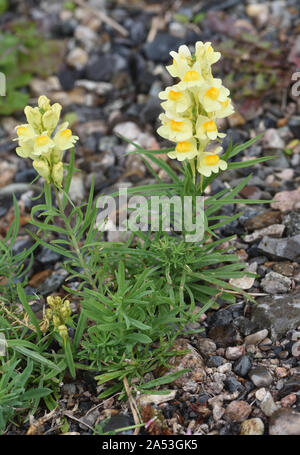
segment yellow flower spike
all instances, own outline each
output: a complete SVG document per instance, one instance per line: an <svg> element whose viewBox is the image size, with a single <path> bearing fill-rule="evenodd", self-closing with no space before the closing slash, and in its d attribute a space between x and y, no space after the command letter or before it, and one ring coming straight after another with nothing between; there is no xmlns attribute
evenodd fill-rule
<svg viewBox="0 0 300 455"><path fill-rule="evenodd" d="M189 138L189 140L178 142L176 146L175 151L169 152L168 155L171 159L177 159L178 161L182 161L186 159L193 159L198 153L196 140L193 138Z"/></svg>
<svg viewBox="0 0 300 455"><path fill-rule="evenodd" d="M62 185L63 177L63 163L61 162L58 163L53 165L51 176L54 184L58 185L56 186L60 186Z"/></svg>
<svg viewBox="0 0 300 455"><path fill-rule="evenodd" d="M42 159L38 159L33 161L33 166L40 176L44 178L49 184L50 182L50 168L47 162Z"/></svg>
<svg viewBox="0 0 300 455"><path fill-rule="evenodd" d="M45 129L48 133L49 134L51 135L55 128L56 128L59 121L62 108L62 107L59 103L55 103L55 104L51 106L51 108L44 113L42 119L43 125Z"/></svg>
<svg viewBox="0 0 300 455"><path fill-rule="evenodd" d="M158 134L164 138L177 143L174 150L168 153L169 158L181 161L188 159L193 170L197 162L198 173L209 176L213 172L226 169L227 165L225 161L219 158L220 148L213 152L205 151L210 142L227 136L223 133L218 132L217 119L227 117L234 112L229 96L229 90L222 85L222 81L213 77L210 67L220 59L221 53L214 51L210 42L204 43L200 41L195 44L195 55L191 55L187 46L180 46L177 53L173 50L170 54L174 62L166 68L173 77L180 77L180 83L169 87L159 93L159 98L163 100L161 105L165 112L159 116L162 125L157 129Z"/></svg>
<svg viewBox="0 0 300 455"><path fill-rule="evenodd" d="M198 172L206 177L210 177L212 173L217 173L221 170L225 170L227 167L227 163L218 156L222 152L223 148L219 146L212 151L206 152L200 152L198 160Z"/></svg>
<svg viewBox="0 0 300 455"><path fill-rule="evenodd" d="M223 133L219 133L218 130L217 126L214 120L208 117L204 116L199 116L196 123L196 137L202 140L205 139L215 140L218 138L224 138L226 135Z"/></svg>

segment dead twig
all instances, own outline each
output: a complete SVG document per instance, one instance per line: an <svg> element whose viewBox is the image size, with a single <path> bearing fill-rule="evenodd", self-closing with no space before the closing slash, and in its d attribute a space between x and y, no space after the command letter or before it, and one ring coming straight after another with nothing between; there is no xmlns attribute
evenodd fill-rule
<svg viewBox="0 0 300 455"><path fill-rule="evenodd" d="M126 393L128 398L129 404L131 409L135 424L138 425L140 425L142 423L139 417L139 415L137 405L133 397L132 396L130 388L128 381L126 377L124 377L123 382ZM138 435L140 431L140 426L134 429L134 435Z"/></svg>
<svg viewBox="0 0 300 455"><path fill-rule="evenodd" d="M105 13L89 6L82 0L74 0L77 5L89 11L95 15L97 15L100 19L122 35L122 36L126 37L130 34L129 33L126 28L125 28L119 24L115 20L111 18Z"/></svg>

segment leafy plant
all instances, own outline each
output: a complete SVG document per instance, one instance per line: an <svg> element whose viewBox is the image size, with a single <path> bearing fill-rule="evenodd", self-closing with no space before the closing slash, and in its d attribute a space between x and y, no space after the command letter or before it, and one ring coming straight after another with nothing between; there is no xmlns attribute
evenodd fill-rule
<svg viewBox="0 0 300 455"><path fill-rule="evenodd" d="M23 109L29 99L29 95L25 89L34 75L39 75L45 77L50 75L56 72L60 65L64 50L64 45L60 42L56 40L46 40L41 37L37 31L34 23L30 22L17 22L11 26L11 30L3 31L0 32L0 71L5 75L6 83L6 96L0 98L0 115L9 115L14 112Z"/></svg>

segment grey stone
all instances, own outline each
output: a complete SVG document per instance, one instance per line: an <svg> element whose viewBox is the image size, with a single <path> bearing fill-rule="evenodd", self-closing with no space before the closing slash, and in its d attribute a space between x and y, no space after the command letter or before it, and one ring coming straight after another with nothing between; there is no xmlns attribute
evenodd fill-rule
<svg viewBox="0 0 300 455"><path fill-rule="evenodd" d="M268 391L267 391L260 404L261 405L259 405L264 414L269 417L275 413L278 409L278 407L275 403L273 398L270 392Z"/></svg>
<svg viewBox="0 0 300 455"><path fill-rule="evenodd" d="M207 362L207 366L210 367L218 367L223 364L224 360L223 357L219 356L213 356L215 355L211 356L210 356Z"/></svg>
<svg viewBox="0 0 300 455"><path fill-rule="evenodd" d="M214 354L217 348L215 343L211 339L205 338L200 338L197 343L197 347L201 354L205 355L209 355Z"/></svg>
<svg viewBox="0 0 300 455"><path fill-rule="evenodd" d="M245 338L245 344L248 345L254 345L259 343L264 340L267 336L268 334L268 330L264 329L249 335Z"/></svg>
<svg viewBox="0 0 300 455"><path fill-rule="evenodd" d="M294 261L300 261L300 234L297 235L289 238L277 239L266 237L262 239L258 246L258 250L262 253L268 256L273 259L286 259Z"/></svg>
<svg viewBox="0 0 300 455"><path fill-rule="evenodd" d="M270 420L269 429L269 435L300 435L300 413L293 410L294 409L289 409L281 408L275 412L272 416Z"/></svg>
<svg viewBox="0 0 300 455"><path fill-rule="evenodd" d="M283 297L279 296L265 297L261 297L257 299L257 305L253 307L251 319L260 329L269 329L271 338L274 340L279 339L286 334L288 330L296 328L300 323L300 293L299 292Z"/></svg>
<svg viewBox="0 0 300 455"><path fill-rule="evenodd" d="M268 387L273 382L273 378L272 376L266 368L262 366L258 366L258 367L253 368L249 371L248 375L251 380L256 387Z"/></svg>
<svg viewBox="0 0 300 455"><path fill-rule="evenodd" d="M289 278L282 275L278 273L272 271L270 272L269 272L261 282L261 286L263 290L267 293L272 294L281 294L286 293L290 290L292 282Z"/></svg>
<svg viewBox="0 0 300 455"><path fill-rule="evenodd" d="M298 234L300 234L300 210L298 209L294 209L294 210L284 216L282 222L286 227L288 237L289 236L294 236Z"/></svg>
<svg viewBox="0 0 300 455"><path fill-rule="evenodd" d="M59 254L55 252L50 249L43 246L41 249L40 253L36 256L36 259L41 263L45 265L45 264L49 264L54 263L60 260L62 256Z"/></svg>

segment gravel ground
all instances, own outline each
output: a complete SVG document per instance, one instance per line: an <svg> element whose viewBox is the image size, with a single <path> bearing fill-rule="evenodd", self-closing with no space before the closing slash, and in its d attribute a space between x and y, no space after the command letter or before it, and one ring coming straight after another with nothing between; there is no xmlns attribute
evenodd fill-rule
<svg viewBox="0 0 300 455"><path fill-rule="evenodd" d="M124 156L131 147L117 137L118 132L149 150L168 145L155 133L160 107L157 95L171 80L165 68L169 51L184 43L192 45L198 40L210 41L225 55L214 71L231 89L237 112L222 124L223 128L234 142L242 142L264 131L263 140L243 153L245 158L275 154L276 159L254 166L252 182L240 192L243 198L277 200L267 205L225 207L227 216L243 210L243 216L220 231L223 236L236 235L228 245L259 277L230 281L256 297L256 306L240 300L232 306L218 300L218 309L211 310L193 328L203 328L201 335L187 335L176 341L180 348L190 348L189 354L173 359L174 370L194 365L192 372L185 374L170 385L171 394L139 398L144 420L156 417L147 434L300 434L300 120L300 98L291 94L291 76L300 66L300 33L299 2L295 0L260 2L227 0L219 1L144 2L95 0L75 2L76 10L63 9L61 1L31 1L25 6L16 4L14 12L7 12L1 18L1 24L5 29L18 15L34 21L44 36L64 42L65 52L58 73L46 78L34 77L29 89L33 103L41 93L64 106L64 113L75 119L73 130L81 139L76 151L76 165L81 171L70 188L73 200L85 200L93 174L96 179L96 193L111 193L122 181L130 186L153 182L144 164L137 156ZM133 424L128 402L121 404L113 397L103 401L97 399L97 383L85 374L74 382L68 377L62 386L61 409L39 422L41 434L54 434L58 431L55 422L56 415L65 415L70 423L69 432L75 434L91 434L96 424L112 416L104 431ZM4 235L13 215L11 192L17 193L23 220L29 214L32 203L30 196L39 192L40 182L30 185L35 173L30 164L14 154L14 126L24 122L22 113L0 118L0 235ZM43 296L59 291L67 276L61 267L61 257L41 247L35 254L29 286ZM224 173L210 188L211 194L229 185L235 185L250 172L246 168ZM14 247L16 253L32 245L23 225ZM9 424L8 434L27 432L29 425L19 428ZM116 240L117 233L108 233L108 240ZM160 177L168 181L162 170Z"/></svg>

